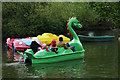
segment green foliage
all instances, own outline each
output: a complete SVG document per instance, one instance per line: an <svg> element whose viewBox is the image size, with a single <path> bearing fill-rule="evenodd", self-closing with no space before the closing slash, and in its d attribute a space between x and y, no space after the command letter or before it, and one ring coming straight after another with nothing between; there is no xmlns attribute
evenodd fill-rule
<svg viewBox="0 0 120 80"><path fill-rule="evenodd" d="M89 4L87 3L81 3L63 2L65 3L57 2L58 3L50 2L43 2L31 3L33 2L26 3L28 2L24 3L20 2L21 3L14 3L8 2L10 3L3 3L3 10L2 8L3 15L2 13L3 19L3 36L4 38L9 37L23 37L32 36L36 36L45 32L51 32L57 34L63 34L65 35L67 31L66 28L66 21L71 17L76 16L84 26L88 27L90 22L92 24L96 22L95 18L96 18L94 11L89 8Z"/></svg>
<svg viewBox="0 0 120 80"><path fill-rule="evenodd" d="M120 14L119 16L120 12L119 13L120 9L120 3L118 2L98 2L94 3L90 3L92 8L95 10L96 14L97 14L101 17L99 17L98 16L99 24L103 24L103 26L106 21L109 25L111 23L110 27L120 27L120 22L119 24L120 18Z"/></svg>
<svg viewBox="0 0 120 80"><path fill-rule="evenodd" d="M67 31L66 22L70 17L77 17L77 18L83 26L83 28L87 28L85 29L91 28L94 26L99 25L98 22L101 24L102 24L109 21L112 25L116 26L120 26L118 22L120 18L119 14L119 10L120 8L118 8L119 4L117 3L101 3L95 2L97 3L79 2L33 2L35 3L31 2L13 2L15 3L9 2L7 2L2 4L2 16L3 28L2 32L4 33L3 36L4 38L11 37L23 37L32 36L36 36L45 32L49 32L54 33L59 35L60 34L66 35Z"/></svg>

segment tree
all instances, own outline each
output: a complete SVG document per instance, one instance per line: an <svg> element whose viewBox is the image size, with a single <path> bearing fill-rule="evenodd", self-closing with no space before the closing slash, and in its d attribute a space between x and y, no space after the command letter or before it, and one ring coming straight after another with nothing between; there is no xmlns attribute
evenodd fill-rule
<svg viewBox="0 0 120 80"><path fill-rule="evenodd" d="M92 6L96 13L97 14L101 17L98 17L99 23L99 24L103 24L103 26L105 22L111 27L113 27L111 28L117 27L115 28L120 27L120 22L119 24L120 18L120 14L119 16L120 12L120 3L119 5L120 2L97 2L93 3L89 3L91 4L91 8ZM112 23L111 24L111 25L108 24Z"/></svg>
<svg viewBox="0 0 120 80"><path fill-rule="evenodd" d="M91 7L89 3L75 2L34 2L36 3L28 2L24 2L26 3L20 2L21 3L13 2L15 3L8 2L10 3L6 2L8 3L3 3L3 15L2 13L3 19L3 31L4 35L3 36L4 38L9 37L21 37L36 36L45 32L49 32L54 33L59 35L60 34L66 35L67 31L66 22L70 17L77 17L77 18L80 22L86 29L97 24L97 19L98 15L95 12Z"/></svg>

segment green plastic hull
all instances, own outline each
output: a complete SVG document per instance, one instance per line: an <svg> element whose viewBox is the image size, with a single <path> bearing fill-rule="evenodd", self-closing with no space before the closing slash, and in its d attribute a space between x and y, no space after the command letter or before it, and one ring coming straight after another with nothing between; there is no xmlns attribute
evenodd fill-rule
<svg viewBox="0 0 120 80"><path fill-rule="evenodd" d="M84 57L84 53L76 52L78 53L73 53L69 54L56 56L47 58L39 58L31 59L31 62L34 63L51 63L65 61L70 60L83 58Z"/></svg>

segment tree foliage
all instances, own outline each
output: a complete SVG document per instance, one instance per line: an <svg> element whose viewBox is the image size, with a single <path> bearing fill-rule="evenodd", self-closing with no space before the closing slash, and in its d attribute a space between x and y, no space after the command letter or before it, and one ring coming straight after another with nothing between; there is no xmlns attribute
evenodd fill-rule
<svg viewBox="0 0 120 80"><path fill-rule="evenodd" d="M97 25L101 20L101 24L105 23L103 22L106 21L110 21L114 26L118 26L118 24L117 20L119 20L119 8L116 7L120 4L114 3L99 3L79 2L33 2L18 2L20 3L16 2L12 3L13 2L6 2L2 4L2 30L4 34L3 35L4 38L11 37L23 37L32 36L36 36L45 32L49 32L57 34L61 34L65 35L67 32L66 21L71 17L77 17L77 18L83 26L83 27L87 29ZM111 11L113 12L110 12Z"/></svg>
<svg viewBox="0 0 120 80"><path fill-rule="evenodd" d="M119 16L120 12L120 2L98 2L94 3L90 3L92 8L93 8L94 11L95 9L96 14L97 14L101 17L98 17L99 23L99 24L103 24L104 26L105 23L110 24L110 26L111 28L120 27L120 22L119 24L120 18L120 14Z"/></svg>

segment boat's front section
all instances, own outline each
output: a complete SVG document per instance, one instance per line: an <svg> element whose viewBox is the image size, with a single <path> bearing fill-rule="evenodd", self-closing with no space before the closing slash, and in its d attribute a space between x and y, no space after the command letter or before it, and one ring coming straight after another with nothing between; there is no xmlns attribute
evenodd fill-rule
<svg viewBox="0 0 120 80"><path fill-rule="evenodd" d="M69 46L75 46L75 50L80 52L84 52L86 50L84 50L82 45L77 34L76 33L73 29L72 27L74 27L74 26L78 28L82 28L82 26L79 22L76 17L74 17L70 18L67 22L67 28L69 29L67 29L73 38L73 40L71 40L69 44L71 45Z"/></svg>

